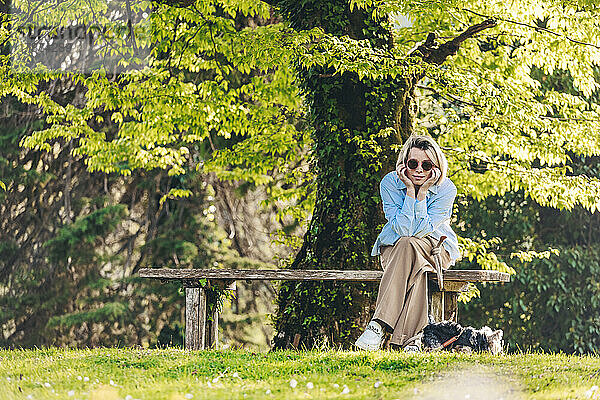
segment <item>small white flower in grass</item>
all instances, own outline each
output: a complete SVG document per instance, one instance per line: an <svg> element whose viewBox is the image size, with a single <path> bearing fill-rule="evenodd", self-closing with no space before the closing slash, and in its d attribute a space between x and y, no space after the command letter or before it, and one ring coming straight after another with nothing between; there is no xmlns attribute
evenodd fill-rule
<svg viewBox="0 0 600 400"><path fill-rule="evenodd" d="M87 376L83 378L83 380L84 382L88 382L89 380L89 376L88 378Z"/></svg>
<svg viewBox="0 0 600 400"><path fill-rule="evenodd" d="M210 381L207 381L207 385L210 389L211 388L213 387Z"/></svg>
<svg viewBox="0 0 600 400"><path fill-rule="evenodd" d="M314 384L312 382L308 382L306 385L307 390L308 389L312 389L314 388Z"/></svg>
<svg viewBox="0 0 600 400"><path fill-rule="evenodd" d="M111 386L115 386L115 382L112 380L110 380L109 383Z"/></svg>
<svg viewBox="0 0 600 400"><path fill-rule="evenodd" d="M292 388L296 388L298 382L294 379L292 378L289 383L290 387Z"/></svg>
<svg viewBox="0 0 600 400"><path fill-rule="evenodd" d="M193 397L193 395L189 393L188 393L183 396L187 399L192 399Z"/></svg>
<svg viewBox="0 0 600 400"><path fill-rule="evenodd" d="M7 381L10 382L11 382L11 378L10 377L6 377Z"/></svg>
<svg viewBox="0 0 600 400"><path fill-rule="evenodd" d="M51 387L50 383L46 382L45 384L44 382L44 386L48 388Z"/></svg>
<svg viewBox="0 0 600 400"><path fill-rule="evenodd" d="M265 392L266 395L270 395L271 394L271 390L269 389L268 388Z"/></svg>
<svg viewBox="0 0 600 400"><path fill-rule="evenodd" d="M378 388L384 384L380 381L376 381L374 384L374 388Z"/></svg>
<svg viewBox="0 0 600 400"><path fill-rule="evenodd" d="M216 377L212 379L212 383L217 383L219 381L219 377Z"/></svg>
<svg viewBox="0 0 600 400"><path fill-rule="evenodd" d="M75 395L75 391L74 390L71 390L68 392L68 396L71 397Z"/></svg>
<svg viewBox="0 0 600 400"><path fill-rule="evenodd" d="M339 384L335 383L333 385L334 388L339 388Z"/></svg>
<svg viewBox="0 0 600 400"><path fill-rule="evenodd" d="M82 376L78 375L80 376L77 376L77 380L81 381L83 379Z"/></svg>
<svg viewBox="0 0 600 400"><path fill-rule="evenodd" d="M33 400L33 397L30 393L28 396L27 394L27 399L31 400L32 398Z"/></svg>
<svg viewBox="0 0 600 400"><path fill-rule="evenodd" d="M125 400L133 400L133 396L129 395L128 394L125 398Z"/></svg>
<svg viewBox="0 0 600 400"><path fill-rule="evenodd" d="M344 385L341 394L346 394L350 393L350 391L348 387L346 386L348 385Z"/></svg>
<svg viewBox="0 0 600 400"><path fill-rule="evenodd" d="M596 385L593 386L589 389L592 391L596 391L598 390L598 386Z"/></svg>
<svg viewBox="0 0 600 400"><path fill-rule="evenodd" d="M239 378L239 376L238 372L234 372L232 376L234 377L232 378Z"/></svg>

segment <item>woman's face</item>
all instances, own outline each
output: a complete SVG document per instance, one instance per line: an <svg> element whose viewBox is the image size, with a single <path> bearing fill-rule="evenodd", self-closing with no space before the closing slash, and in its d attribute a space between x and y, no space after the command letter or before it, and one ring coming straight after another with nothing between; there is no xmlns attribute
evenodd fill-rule
<svg viewBox="0 0 600 400"><path fill-rule="evenodd" d="M432 175L432 170L424 171L422 167L422 162L427 160L427 161L431 162L425 151L414 147L410 149L410 150L406 165L407 165L406 174L411 181L415 186L420 186ZM408 160L412 159L418 161L418 165L416 169L412 169L408 168Z"/></svg>

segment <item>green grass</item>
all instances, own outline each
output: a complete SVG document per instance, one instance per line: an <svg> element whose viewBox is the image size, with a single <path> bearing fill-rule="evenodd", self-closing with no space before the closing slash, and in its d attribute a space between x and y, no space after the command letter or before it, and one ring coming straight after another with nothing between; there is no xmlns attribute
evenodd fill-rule
<svg viewBox="0 0 600 400"><path fill-rule="evenodd" d="M495 384L505 392L504 398L561 399L600 398L600 391L589 392L594 385L600 386L600 357L582 357L557 354L522 354L497 356L442 353L413 355L397 352L378 352L374 353L331 351L253 353L239 350L190 352L174 349L155 350L117 349L66 350L53 348L37 350L0 350L0 399L24 399L29 395L34 399L201 399L299 399L312 398L383 399L426 398L465 397L464 391L473 390L472 400L477 399L477 388L468 386L478 382L490 390ZM295 388L289 387L292 378L298 383ZM346 384L348 393L342 394Z"/></svg>

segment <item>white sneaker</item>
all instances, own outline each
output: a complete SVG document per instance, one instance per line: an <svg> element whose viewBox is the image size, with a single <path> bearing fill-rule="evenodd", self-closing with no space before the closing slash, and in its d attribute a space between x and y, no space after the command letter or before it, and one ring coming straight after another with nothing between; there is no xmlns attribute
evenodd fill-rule
<svg viewBox="0 0 600 400"><path fill-rule="evenodd" d="M421 346L419 346L415 344L410 344L406 346L403 349L404 352L413 353L417 353L422 351L420 347Z"/></svg>
<svg viewBox="0 0 600 400"><path fill-rule="evenodd" d="M379 350L381 346L384 336L383 328L376 321L371 321L368 325L363 333L357 340L355 343L355 346L362 350L373 351Z"/></svg>

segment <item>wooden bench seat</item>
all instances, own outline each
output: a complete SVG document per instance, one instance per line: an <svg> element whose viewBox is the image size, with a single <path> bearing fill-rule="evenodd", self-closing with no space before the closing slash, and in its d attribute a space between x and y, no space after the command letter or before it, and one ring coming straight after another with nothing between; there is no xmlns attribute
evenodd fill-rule
<svg viewBox="0 0 600 400"><path fill-rule="evenodd" d="M287 270L283 269L271 270L199 269L180 269L146 268L138 271L139 277L159 279L163 281L174 280L181 280L185 289L186 300L185 311L185 348L189 350L198 350L217 345L218 339L218 312L214 312L210 319L207 313L208 308L206 292L200 282L201 278L207 280L208 285L218 285L225 288L233 288L232 284L239 280L274 280L319 281L374 282L379 282L384 272L369 270ZM435 274L430 274L429 287L429 311L436 321L447 319L458 320L457 300L460 292L467 290L468 283L487 282L510 282L509 274L497 271L481 270L446 270L444 274L444 289L440 291L435 280Z"/></svg>

